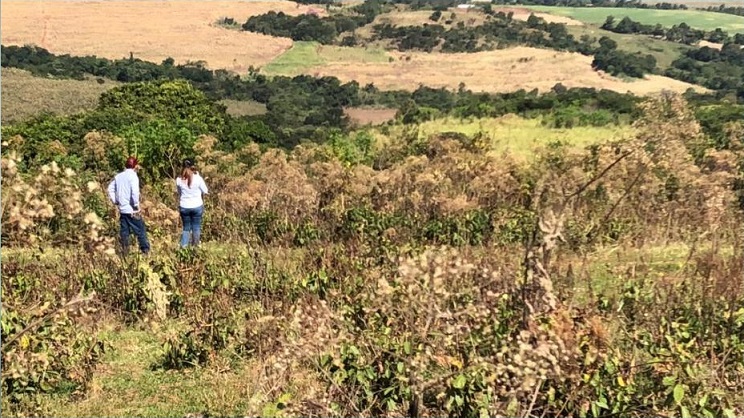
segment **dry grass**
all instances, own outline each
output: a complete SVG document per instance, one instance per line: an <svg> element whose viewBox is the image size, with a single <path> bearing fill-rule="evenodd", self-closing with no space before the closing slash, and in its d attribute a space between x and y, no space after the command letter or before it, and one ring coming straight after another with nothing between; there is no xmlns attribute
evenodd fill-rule
<svg viewBox="0 0 744 418"><path fill-rule="evenodd" d="M344 81L355 80L361 84L374 83L378 88L414 90L420 85L457 89L461 81L472 91L507 92L521 89L547 91L559 82L568 87L590 87L644 95L658 92L665 89L680 92L693 88L699 91L706 91L701 87L660 76L648 76L645 80L627 81L591 69L591 58L575 53L568 53L525 47L516 47L511 49L473 53L446 54L410 52L405 53L389 52L395 61L379 63L369 62L363 64L344 62L331 62L305 69L298 69L298 73L326 76L335 76Z"/></svg>
<svg viewBox="0 0 744 418"><path fill-rule="evenodd" d="M420 26L424 24L438 24L446 26L454 26L461 22L467 27L481 25L486 22L486 15L479 9L469 9L463 10L455 8L450 8L443 13L439 22L434 22L429 19L433 11L429 10L417 10L415 11L407 10L403 7L399 7L396 11L379 15L375 20L368 28L378 24L390 24L396 26ZM535 12L527 8L517 7L496 7L492 9L496 12L502 11L506 13L512 12L515 19L526 21L531 13L546 20L547 22L564 23L568 25L584 25L580 21L566 17L553 15L545 13ZM452 19L451 25L446 25L444 21ZM450 19L452 14L454 14L454 18Z"/></svg>
<svg viewBox="0 0 744 418"><path fill-rule="evenodd" d="M292 46L292 40L227 29L214 24L221 17L232 17L242 24L249 16L265 13L272 10L294 15L306 12L314 7L300 5L289 1L213 1L173 0L153 1L143 0L121 1L32 1L2 0L2 43L6 45L36 44L58 54L93 55L114 59L128 57L131 52L137 57L158 63L169 56L180 62L204 60L210 68L222 68L243 73L250 66L260 66L270 61Z"/></svg>
<svg viewBox="0 0 744 418"><path fill-rule="evenodd" d="M450 16L453 12L456 16L452 20L452 25L462 22L467 26L475 26L485 23L485 14L478 10L459 10L455 8L451 8L443 12L439 22L434 22L428 18L434 13L430 10L400 11L378 15L372 25L381 24L390 24L396 26L420 26L424 24L444 24L446 20L450 20Z"/></svg>
<svg viewBox="0 0 744 418"><path fill-rule="evenodd" d="M583 22L573 19L569 17L553 15L552 14L536 12L527 8L519 7L497 7L492 9L495 12L503 12L507 14L512 12L514 19L526 21L531 14L535 14L535 16L543 19L549 23L559 23L571 26L582 26Z"/></svg>
<svg viewBox="0 0 744 418"><path fill-rule="evenodd" d="M721 50L723 46L723 44L710 42L705 40L702 40L698 42L698 47L707 47L719 50Z"/></svg>
<svg viewBox="0 0 744 418"><path fill-rule="evenodd" d="M358 107L356 108L346 108L345 111L346 115L350 118L353 124L358 125L378 125L393 119L394 119L397 109L377 108L368 108Z"/></svg>
<svg viewBox="0 0 744 418"><path fill-rule="evenodd" d="M101 84L93 80L80 81L74 80L57 80L33 76L28 71L12 68L2 68L2 123L7 123L22 120L40 113L47 112L62 115L75 113L93 108L97 105L98 99L103 92L120 84L116 81L106 80Z"/></svg>

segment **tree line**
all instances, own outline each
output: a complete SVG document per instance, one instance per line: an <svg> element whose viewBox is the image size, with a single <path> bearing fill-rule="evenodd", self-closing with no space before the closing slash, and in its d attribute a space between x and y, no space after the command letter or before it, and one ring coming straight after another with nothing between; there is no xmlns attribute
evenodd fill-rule
<svg viewBox="0 0 744 418"><path fill-rule="evenodd" d="M678 25L674 25L670 28L666 28L659 24L653 25L646 25L626 17L617 22L613 16L608 16L606 20L601 27L602 29L621 34L643 34L658 37L668 41L692 45L704 40L715 43L735 43L740 45L744 45L744 34L738 33L732 36L720 28L711 31L707 31L691 28L687 23L682 23Z"/></svg>
<svg viewBox="0 0 744 418"><path fill-rule="evenodd" d="M315 77L303 75L292 77L269 77L252 71L247 78L222 70L209 70L203 63L197 66L173 65L172 58L158 64L133 58L116 60L94 57L57 56L44 49L30 46L2 46L2 66L26 69L37 75L79 79L90 76L118 79L125 82L159 81L185 79L212 101L225 99L252 100L266 105L266 115L230 117L218 105L216 109L218 123L206 130L220 135L227 149L240 145L242 141L249 140L269 145L290 148L304 140L323 141L329 131L336 129L345 130L349 128L349 121L344 112L344 108L358 106L381 106L405 110L398 113L404 122L417 122L431 114L467 117L494 117L512 113L528 117L544 116L549 119L563 108L580 109L570 121L562 120L556 125L606 124L630 117L635 110L636 96L604 90L575 88L567 89L558 86L552 91L540 93L536 90L497 94L471 92L463 86L457 92L421 86L414 91L381 91L372 84L361 86L356 82L341 83L336 77ZM94 115L86 122L76 122L74 132L93 128L99 119L116 126L129 123L124 114L107 116ZM122 73L129 74L126 78L118 77ZM203 129L191 130L202 134Z"/></svg>
<svg viewBox="0 0 744 418"><path fill-rule="evenodd" d="M721 13L735 15L740 16L744 16L744 7L738 6L727 6L723 4L716 6L711 6L704 8L698 9L705 11Z"/></svg>
<svg viewBox="0 0 744 418"><path fill-rule="evenodd" d="M437 22L443 18L441 9L436 9L431 18L436 23L419 26L394 26L390 24L378 24L373 26L372 40L387 40L399 51L417 50L431 52L435 50L448 53L486 51L511 46L522 45L580 53L591 56L601 54L594 62L594 67L612 74L640 77L655 70L656 64L654 56L629 53L620 50L609 42L595 48L593 39L585 38L578 40L568 32L566 25L547 21L534 15L530 16L526 22L514 19L512 13L496 12L486 6L487 21L479 26L467 27L461 22L449 29ZM375 16L384 10L382 3L373 3L364 10L364 14L359 16L338 15L320 18L312 15L289 16L283 13L271 12L249 18L243 26L244 30L305 41L311 40L326 44L338 44L344 46L353 46L359 42L352 31L373 21ZM341 33L349 34L339 40Z"/></svg>

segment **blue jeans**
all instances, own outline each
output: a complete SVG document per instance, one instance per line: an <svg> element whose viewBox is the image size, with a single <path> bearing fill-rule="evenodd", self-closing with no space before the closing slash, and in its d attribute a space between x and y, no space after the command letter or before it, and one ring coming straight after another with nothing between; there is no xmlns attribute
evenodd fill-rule
<svg viewBox="0 0 744 418"><path fill-rule="evenodd" d="M188 246L190 242L192 246L200 244L201 227L204 209L203 205L196 208L185 208L179 207L179 211L183 226L183 229L180 242L181 248Z"/></svg>
<svg viewBox="0 0 744 418"><path fill-rule="evenodd" d="M137 238L140 250L143 254L147 254L151 248L146 235L146 227L144 221L141 217L136 218L131 214L120 214L120 241L122 248L123 255L126 256L129 251L130 234L133 233Z"/></svg>

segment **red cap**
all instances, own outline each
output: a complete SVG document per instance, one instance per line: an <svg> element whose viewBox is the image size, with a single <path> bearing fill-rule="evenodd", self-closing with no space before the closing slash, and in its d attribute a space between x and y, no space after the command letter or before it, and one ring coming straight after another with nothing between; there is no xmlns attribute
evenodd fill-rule
<svg viewBox="0 0 744 418"><path fill-rule="evenodd" d="M136 157L130 156L126 161L125 167L128 169L132 169L136 167L138 165L138 161Z"/></svg>

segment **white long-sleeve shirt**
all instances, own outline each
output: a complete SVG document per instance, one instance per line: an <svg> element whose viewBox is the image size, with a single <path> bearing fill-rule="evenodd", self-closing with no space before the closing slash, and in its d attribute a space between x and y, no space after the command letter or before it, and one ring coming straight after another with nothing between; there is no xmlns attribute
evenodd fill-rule
<svg viewBox="0 0 744 418"><path fill-rule="evenodd" d="M179 206L185 209L190 209L197 208L203 205L203 201L202 194L208 194L208 189L204 180L198 173L194 173L192 177L191 186L188 185L188 181L183 179L179 176L176 180L176 185L179 198Z"/></svg>
<svg viewBox="0 0 744 418"><path fill-rule="evenodd" d="M112 203L116 204L121 214L134 214L135 208L139 209L140 197L139 179L136 173L133 169L127 169L115 176L108 186L108 196Z"/></svg>

